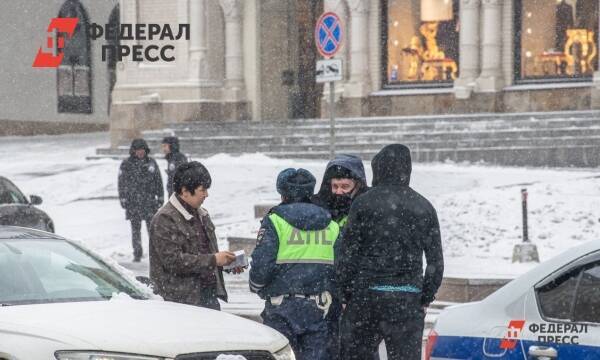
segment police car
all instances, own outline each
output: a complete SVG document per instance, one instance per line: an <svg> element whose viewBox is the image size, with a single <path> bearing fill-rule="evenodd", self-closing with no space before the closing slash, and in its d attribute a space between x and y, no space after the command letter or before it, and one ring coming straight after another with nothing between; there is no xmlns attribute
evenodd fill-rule
<svg viewBox="0 0 600 360"><path fill-rule="evenodd" d="M480 302L464 304L449 308L440 314L428 337L425 355L426 360L443 359L518 359L535 360L568 359L586 360L600 359L600 241L594 241L569 250L542 264L514 280Z"/></svg>

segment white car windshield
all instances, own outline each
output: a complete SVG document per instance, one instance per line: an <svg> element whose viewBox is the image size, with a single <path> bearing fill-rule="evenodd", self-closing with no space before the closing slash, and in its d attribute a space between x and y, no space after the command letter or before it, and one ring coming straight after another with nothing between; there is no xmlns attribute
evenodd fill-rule
<svg viewBox="0 0 600 360"><path fill-rule="evenodd" d="M40 240L18 239L0 240L0 304L7 305L35 304L40 303L109 300L114 294L123 293L135 299L145 299L145 296L123 277L96 258L72 244L64 240L44 239Z"/></svg>

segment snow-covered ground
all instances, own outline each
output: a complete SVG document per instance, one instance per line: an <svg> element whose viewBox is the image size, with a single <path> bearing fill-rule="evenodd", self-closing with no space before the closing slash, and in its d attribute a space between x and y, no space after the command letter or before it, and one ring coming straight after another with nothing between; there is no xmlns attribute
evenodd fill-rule
<svg viewBox="0 0 600 360"><path fill-rule="evenodd" d="M427 197L436 207L441 225L446 264L446 276L489 277L512 277L529 269L533 264L511 264L512 247L521 240L521 213L520 190L526 186L529 192L529 231L531 240L536 243L542 260L583 242L600 238L600 229L598 225L600 192L600 171L593 169L538 169L510 168L457 164L418 164L413 167L412 186ZM116 181L119 161L107 159L87 161L84 157L94 154L96 148L107 146L108 133L76 135L0 138L0 175L11 178L25 193L41 195L45 201L40 207L54 219L58 234L83 241L100 253L121 262L131 262L130 230L118 201ZM278 198L275 188L275 178L279 171L288 167L305 167L321 179L326 162L271 159L259 154L250 154L237 157L220 155L198 160L204 163L212 174L213 182L205 205L217 226L222 248L226 247L226 236L255 236L259 223L254 217L253 206L258 203L275 203ZM366 162L367 176L371 179L370 165ZM144 233L144 247L147 257L147 237ZM159 167L165 168L165 160L159 160Z"/></svg>

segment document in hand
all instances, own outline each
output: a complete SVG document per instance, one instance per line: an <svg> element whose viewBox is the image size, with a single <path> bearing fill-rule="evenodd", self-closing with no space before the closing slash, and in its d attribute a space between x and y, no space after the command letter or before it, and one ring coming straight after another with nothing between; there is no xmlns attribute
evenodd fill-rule
<svg viewBox="0 0 600 360"><path fill-rule="evenodd" d="M244 250L238 250L240 251L235 251L234 254L236 255L236 259L230 264L223 267L224 270L231 270L235 268L243 268L248 267L248 258L247 258Z"/></svg>

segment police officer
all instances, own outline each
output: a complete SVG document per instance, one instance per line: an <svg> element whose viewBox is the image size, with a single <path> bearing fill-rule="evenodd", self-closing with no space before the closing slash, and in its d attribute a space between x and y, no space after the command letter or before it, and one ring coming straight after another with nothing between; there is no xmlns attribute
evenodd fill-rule
<svg viewBox="0 0 600 360"><path fill-rule="evenodd" d="M118 178L118 191L121 206L126 210L126 219L130 220L131 224L132 238L132 243L134 255L134 262L140 262L142 257L143 253L141 241L141 223L145 220L147 229L157 210L162 206L164 199L164 193L162 181L157 163L154 159L148 156L150 150L145 140L141 139L133 139L130 149L130 156L121 163Z"/></svg>
<svg viewBox="0 0 600 360"><path fill-rule="evenodd" d="M173 177L178 166L188 162L187 157L180 152L179 138L172 136L169 137L164 137L162 143L162 150L168 163L166 171L167 175L167 191L169 198L173 192Z"/></svg>
<svg viewBox="0 0 600 360"><path fill-rule="evenodd" d="M253 253L250 274L250 289L265 300L265 309L261 315L265 324L279 331L287 337L298 359L311 360L330 359L328 347L328 323L325 319L331 304L334 278L334 245L339 233L339 226L333 221L325 209L310 203L310 198L313 193L316 181L315 177L306 169L290 169L281 172L277 179L277 190L281 197L281 204L273 208L262 221L257 240L257 245Z"/></svg>

